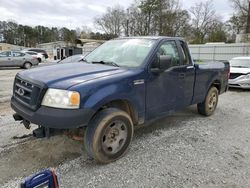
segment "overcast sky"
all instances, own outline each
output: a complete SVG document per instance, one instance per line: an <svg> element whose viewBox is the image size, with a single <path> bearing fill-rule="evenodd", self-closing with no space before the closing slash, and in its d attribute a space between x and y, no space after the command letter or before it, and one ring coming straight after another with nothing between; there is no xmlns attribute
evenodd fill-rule
<svg viewBox="0 0 250 188"><path fill-rule="evenodd" d="M19 23L33 26L38 25L43 25L51 27L53 26L75 28L84 25L94 29L93 21L94 17L105 13L106 8L114 6L118 4L126 8L135 0L126 0L122 1L116 0L56 0L1 0L0 9L0 20L14 20ZM222 16L225 21L228 18L232 15L232 9L228 1L229 0L214 0L214 6L218 14ZM204 1L206 0L179 0L182 4L183 8L188 9L196 2Z"/></svg>

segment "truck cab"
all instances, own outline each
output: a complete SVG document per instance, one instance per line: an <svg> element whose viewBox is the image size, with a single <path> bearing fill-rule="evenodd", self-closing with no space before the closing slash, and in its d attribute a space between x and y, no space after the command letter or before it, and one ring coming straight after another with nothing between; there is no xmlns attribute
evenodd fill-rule
<svg viewBox="0 0 250 188"><path fill-rule="evenodd" d="M14 116L16 120L22 120L36 124L41 128L52 129L65 129L86 128L84 142L88 155L100 162L107 163L118 159L125 154L132 140L134 127L197 103L198 113L207 116L214 114L218 101L218 96L227 90L229 70L229 64L221 62L211 62L207 64L194 64L186 42L182 38L160 37L126 37L108 41L86 56L83 63L71 63L54 65L21 72L16 75L11 105L16 112Z"/></svg>

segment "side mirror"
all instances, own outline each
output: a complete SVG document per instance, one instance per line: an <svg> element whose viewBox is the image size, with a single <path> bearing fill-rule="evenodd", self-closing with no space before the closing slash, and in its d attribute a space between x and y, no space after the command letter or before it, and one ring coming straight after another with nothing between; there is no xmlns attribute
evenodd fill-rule
<svg viewBox="0 0 250 188"><path fill-rule="evenodd" d="M155 73L159 73L163 72L169 68L171 67L172 63L172 58L173 60L172 56L162 55L161 54L158 58L158 61L156 67L152 68L151 71L151 72Z"/></svg>

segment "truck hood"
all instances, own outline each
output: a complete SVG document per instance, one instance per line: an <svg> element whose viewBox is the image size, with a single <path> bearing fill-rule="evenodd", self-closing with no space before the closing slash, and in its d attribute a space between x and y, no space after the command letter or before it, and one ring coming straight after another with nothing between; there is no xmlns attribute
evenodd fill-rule
<svg viewBox="0 0 250 188"><path fill-rule="evenodd" d="M250 73L250 68L242 68L234 67L230 67L230 73L235 73L248 74Z"/></svg>
<svg viewBox="0 0 250 188"><path fill-rule="evenodd" d="M111 66L98 64L76 63L69 63L65 64L60 64L35 68L25 71L18 73L23 79L32 80L41 82L45 83L48 87L53 88L63 89L67 89L75 85L92 80L110 76L114 74L118 74L125 71L125 69L120 68Z"/></svg>

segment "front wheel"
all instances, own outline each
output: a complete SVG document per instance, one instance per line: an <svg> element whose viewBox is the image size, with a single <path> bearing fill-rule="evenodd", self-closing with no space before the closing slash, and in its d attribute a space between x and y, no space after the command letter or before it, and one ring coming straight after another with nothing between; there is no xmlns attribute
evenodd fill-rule
<svg viewBox="0 0 250 188"><path fill-rule="evenodd" d="M217 106L218 102L218 89L216 87L212 86L209 90L204 101L203 102L198 104L197 107L199 113L206 116L209 116L213 114Z"/></svg>
<svg viewBox="0 0 250 188"><path fill-rule="evenodd" d="M85 134L85 147L89 156L93 158L97 161L101 163L107 163L112 162L118 159L124 155L128 148L131 142L133 135L133 124L131 119L129 115L125 112L121 110L114 108L109 108L101 111L93 118L88 127Z"/></svg>

